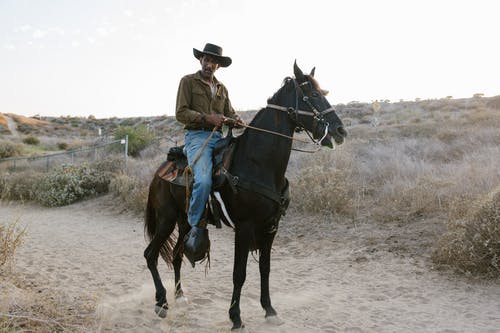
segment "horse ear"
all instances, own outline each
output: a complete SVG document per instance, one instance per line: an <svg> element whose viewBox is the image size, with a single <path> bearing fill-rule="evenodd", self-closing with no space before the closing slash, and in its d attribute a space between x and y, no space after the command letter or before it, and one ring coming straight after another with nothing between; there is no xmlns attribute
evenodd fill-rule
<svg viewBox="0 0 500 333"><path fill-rule="evenodd" d="M298 66L295 59L294 66L294 74L296 79L300 82L304 82L306 79L302 71Z"/></svg>
<svg viewBox="0 0 500 333"><path fill-rule="evenodd" d="M309 75L312 77L314 77L315 72L315 68L314 66Z"/></svg>

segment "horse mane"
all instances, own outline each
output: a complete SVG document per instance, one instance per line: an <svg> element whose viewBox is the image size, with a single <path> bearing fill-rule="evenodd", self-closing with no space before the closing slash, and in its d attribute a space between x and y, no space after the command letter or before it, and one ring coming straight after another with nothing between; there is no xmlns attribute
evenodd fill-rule
<svg viewBox="0 0 500 333"><path fill-rule="evenodd" d="M322 91L321 87L319 85L318 81L313 77L309 75L306 75L307 78L311 83L316 90L321 91Z"/></svg>

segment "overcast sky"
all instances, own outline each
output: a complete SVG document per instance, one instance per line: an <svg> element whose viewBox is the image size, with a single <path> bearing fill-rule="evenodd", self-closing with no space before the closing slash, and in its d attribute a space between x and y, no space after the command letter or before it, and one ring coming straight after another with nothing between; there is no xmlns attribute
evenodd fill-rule
<svg viewBox="0 0 500 333"><path fill-rule="evenodd" d="M221 68L215 75L227 86L234 107L239 111L264 107L267 99L279 88L284 77L291 76L294 59L306 72L316 65L316 77L324 89L330 90L329 100L332 104L387 99L394 101L447 97L471 97L475 92L491 96L500 94L500 23L498 2L493 0L454 1L424 0L415 1L365 0L336 1L204 0L0 0L0 112L28 115L68 115L106 117L129 117L174 114L176 93L180 78L199 69L199 62L193 57L192 48L203 49L206 42L217 43L234 62L229 68Z"/></svg>

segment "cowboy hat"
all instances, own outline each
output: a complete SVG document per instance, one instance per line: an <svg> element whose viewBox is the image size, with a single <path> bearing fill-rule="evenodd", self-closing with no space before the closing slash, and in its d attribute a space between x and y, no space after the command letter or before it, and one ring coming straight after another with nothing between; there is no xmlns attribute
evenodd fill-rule
<svg viewBox="0 0 500 333"><path fill-rule="evenodd" d="M227 67L231 65L232 61L230 57L222 56L222 48L219 46L213 44L207 43L202 51L196 50L198 49L193 48L193 52L194 56L198 59L205 54L209 55L215 58L222 68L223 67Z"/></svg>

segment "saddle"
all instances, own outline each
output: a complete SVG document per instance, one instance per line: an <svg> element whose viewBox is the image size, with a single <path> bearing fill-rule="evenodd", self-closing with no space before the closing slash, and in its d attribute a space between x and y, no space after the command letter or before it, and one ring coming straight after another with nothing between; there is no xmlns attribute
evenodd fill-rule
<svg viewBox="0 0 500 333"><path fill-rule="evenodd" d="M214 224L217 228L221 228L221 224L222 208L220 204L214 196L214 192L221 188L227 182L236 194L236 189L235 185L237 181L237 177L230 175L228 171L231 164L236 143L236 139L230 130L227 136L217 142L214 148L212 157L213 161L212 188L209 200L202 218L206 218L209 223ZM187 158L183 150L184 146L177 146L169 149L166 161L162 163L158 172L158 176L164 180L179 186L185 187L187 183L192 190L193 178L190 173L187 180L184 171L188 164ZM226 225L231 226L224 218L222 220Z"/></svg>

